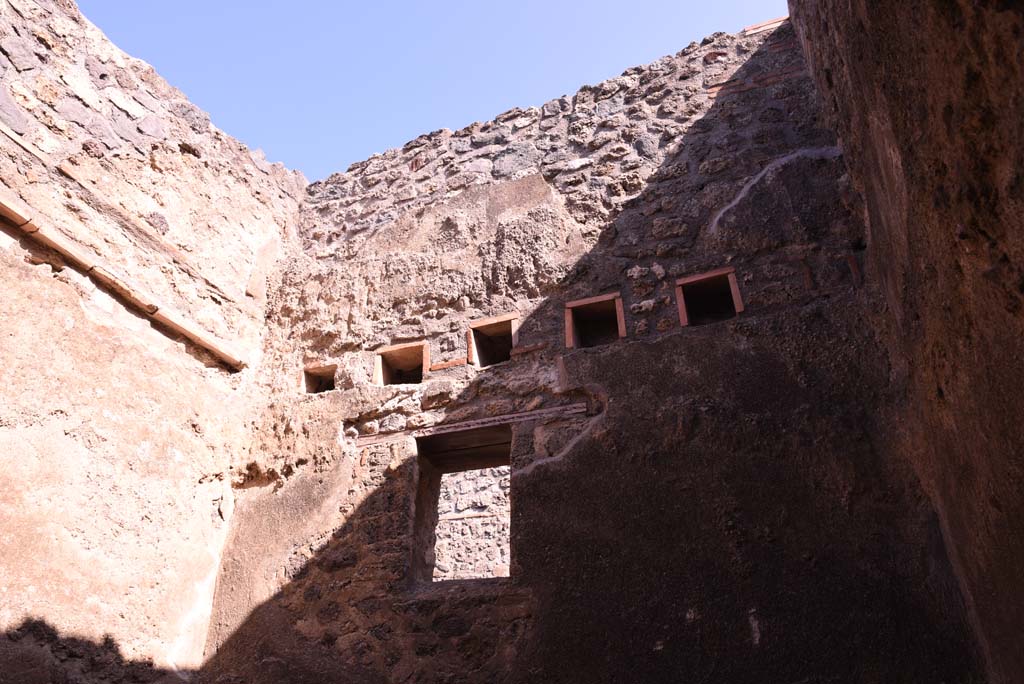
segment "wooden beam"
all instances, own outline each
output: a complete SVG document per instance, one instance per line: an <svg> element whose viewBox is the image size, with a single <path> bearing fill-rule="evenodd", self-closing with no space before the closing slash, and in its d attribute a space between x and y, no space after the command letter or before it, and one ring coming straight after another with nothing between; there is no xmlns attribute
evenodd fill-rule
<svg viewBox="0 0 1024 684"><path fill-rule="evenodd" d="M619 338L625 338L627 335L624 313L624 306L621 297L617 297L615 300L618 334Z"/></svg>
<svg viewBox="0 0 1024 684"><path fill-rule="evenodd" d="M412 430L407 430L393 433L361 436L357 438L357 446L361 447L403 439L409 437L420 437L498 425L510 424L556 416L583 415L588 411L586 402L582 402L549 408L490 417L461 422L438 425Z"/></svg>

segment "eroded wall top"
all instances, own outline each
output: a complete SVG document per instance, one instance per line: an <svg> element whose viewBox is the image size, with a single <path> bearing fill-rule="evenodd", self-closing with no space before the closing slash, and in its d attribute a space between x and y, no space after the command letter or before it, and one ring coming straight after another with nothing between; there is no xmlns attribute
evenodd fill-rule
<svg viewBox="0 0 1024 684"><path fill-rule="evenodd" d="M719 33L653 63L628 69L619 76L532 108L510 110L492 120L453 132L446 129L423 135L403 145L352 165L347 171L309 185L301 229L310 253L323 257L352 255L368 236L403 217L452 197L471 186L507 181L539 173L562 195L571 214L578 222L601 226L641 192L652 175L677 148L681 137L699 122L720 95L732 95L783 83L804 72L802 58L788 29L773 37L778 20L736 35ZM735 139L709 146L705 158L686 161L693 168L660 170L663 177L672 173L699 173L711 182L729 163L729 153L744 141ZM772 120L759 121L764 139L760 141L767 155L779 122L792 117L804 118L811 108L791 106L774 112ZM800 128L801 144L830 145L832 134L824 129L814 131L814 120L806 120ZM732 117L751 117L734 102ZM757 61L747 59L760 50Z"/></svg>
<svg viewBox="0 0 1024 684"><path fill-rule="evenodd" d="M6 0L0 9L0 177L34 212L38 222L45 223L168 307L173 307L207 331L238 344L250 354L257 352L267 279L289 227L304 181L300 175L265 161L261 153L251 151L213 126L208 116L167 83L146 63L126 55L80 14L73 2Z"/></svg>

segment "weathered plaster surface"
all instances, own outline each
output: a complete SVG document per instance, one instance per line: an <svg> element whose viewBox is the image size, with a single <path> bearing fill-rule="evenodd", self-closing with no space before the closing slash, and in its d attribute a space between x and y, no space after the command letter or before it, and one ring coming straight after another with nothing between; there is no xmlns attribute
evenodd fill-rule
<svg viewBox="0 0 1024 684"><path fill-rule="evenodd" d="M1024 330L1024 243L1020 228L1024 220L1024 40L1024 14L1018 2L812 2L790 1L824 105L840 136L853 181L864 199L863 215L868 228L867 275L882 296L882 305L869 317L892 359L891 385L900 393L900 404L886 425L887 453L912 464L936 507L993 682L1017 682L1024 670L1024 513L1024 404L1021 341Z"/></svg>
<svg viewBox="0 0 1024 684"><path fill-rule="evenodd" d="M903 398L889 380L901 371L872 323L887 300L864 280L865 209L834 133L827 128L792 26L778 22L736 35L722 34L574 94L458 131L433 132L310 186L226 137L145 65L119 53L67 3L15 0L2 5L7 33L0 42L0 175L10 190L65 236L216 336L244 349L250 366L238 374L134 312L93 280L8 226L0 236L9 297L0 303L5 358L0 443L13 464L0 476L3 562L0 655L14 681L166 680L186 673L208 682L383 682L972 681L979 670L937 517L906 460L890 457L888 425ZM414 438L451 427L508 425L512 463L491 482L465 475L440 486ZM675 297L677 279L729 267L745 308L737 318L683 327ZM624 336L594 348L565 348L566 303L619 292ZM509 360L483 369L471 362L466 333L473 320L516 314L517 346ZM423 341L431 361L421 383L382 386L373 371L382 346ZM303 371L334 366L335 390L308 394ZM497 517L451 520L462 511L505 512L511 513L507 532ZM477 547L452 548L467 531Z"/></svg>

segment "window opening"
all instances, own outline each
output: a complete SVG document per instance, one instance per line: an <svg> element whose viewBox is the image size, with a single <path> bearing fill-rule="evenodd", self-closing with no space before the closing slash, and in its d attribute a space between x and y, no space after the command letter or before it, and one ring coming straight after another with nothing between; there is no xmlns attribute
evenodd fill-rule
<svg viewBox="0 0 1024 684"><path fill-rule="evenodd" d="M623 306L621 296L617 293L594 297L566 303L566 348L584 348L608 344L626 336Z"/></svg>
<svg viewBox="0 0 1024 684"><path fill-rule="evenodd" d="M414 543L413 576L424 582L460 579L509 577L510 553L510 485L511 429L509 424L438 434L417 438L419 485L417 493Z"/></svg>
<svg viewBox="0 0 1024 684"><path fill-rule="evenodd" d="M335 373L338 365L328 365L330 366L313 367L304 369L304 379L306 392L312 394L330 391L335 389Z"/></svg>
<svg viewBox="0 0 1024 684"><path fill-rule="evenodd" d="M504 316L489 318L478 321L471 322L468 338L469 359L472 364L482 368L508 361L511 357L511 353L516 341L518 322L518 314L509 314Z"/></svg>
<svg viewBox="0 0 1024 684"><path fill-rule="evenodd" d="M677 283L676 293L679 309L680 321L683 326L700 325L726 320L737 316L744 308L734 270L727 268L681 279Z"/></svg>
<svg viewBox="0 0 1024 684"><path fill-rule="evenodd" d="M417 384L423 381L424 369L429 368L429 347L424 341L406 344L394 345L378 350L375 361L374 378L377 383L382 385L405 384Z"/></svg>

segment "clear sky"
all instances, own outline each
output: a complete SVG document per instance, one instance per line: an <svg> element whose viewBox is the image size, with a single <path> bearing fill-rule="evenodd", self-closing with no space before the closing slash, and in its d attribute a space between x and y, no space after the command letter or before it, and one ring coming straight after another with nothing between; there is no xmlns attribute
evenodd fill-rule
<svg viewBox="0 0 1024 684"><path fill-rule="evenodd" d="M748 25L788 14L785 0L520 0L505 3L482 0L291 0L78 0L83 13L125 51L154 65L158 72L209 114L216 126L316 181L376 152L401 145L420 134L442 128L459 129L475 121L485 121L512 107L537 105L677 51L715 31L735 32Z"/></svg>

